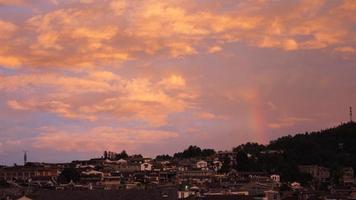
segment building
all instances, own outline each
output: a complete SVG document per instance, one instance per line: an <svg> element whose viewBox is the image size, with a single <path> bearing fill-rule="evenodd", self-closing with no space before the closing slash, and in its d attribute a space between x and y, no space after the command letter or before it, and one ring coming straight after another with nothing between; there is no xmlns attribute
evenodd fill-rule
<svg viewBox="0 0 356 200"><path fill-rule="evenodd" d="M87 170L89 171L85 171L81 172L80 177L80 182L83 183L94 183L101 182L103 180L104 174L104 173L99 171L93 170Z"/></svg>
<svg viewBox="0 0 356 200"><path fill-rule="evenodd" d="M270 176L270 177L274 182L279 183L280 183L280 175L273 174L273 175Z"/></svg>
<svg viewBox="0 0 356 200"><path fill-rule="evenodd" d="M152 171L152 166L154 166L150 163L145 162L140 165L140 170L143 171Z"/></svg>
<svg viewBox="0 0 356 200"><path fill-rule="evenodd" d="M207 170L208 168L208 163L205 161L201 160L196 163L196 168L203 170Z"/></svg>
<svg viewBox="0 0 356 200"><path fill-rule="evenodd" d="M262 154L266 154L275 155L282 154L285 152L282 150L267 150L259 152Z"/></svg>
<svg viewBox="0 0 356 200"><path fill-rule="evenodd" d="M330 170L327 168L321 166L315 165L300 165L299 167L298 165L299 172L308 174L312 176L314 180L321 182L326 182L330 177Z"/></svg>
<svg viewBox="0 0 356 200"><path fill-rule="evenodd" d="M14 166L12 167L7 167L0 169L0 179L5 180L19 180L40 179L45 179L50 180L59 176L59 172L58 168L51 166L53 167L41 166Z"/></svg>
<svg viewBox="0 0 356 200"><path fill-rule="evenodd" d="M186 171L182 171L177 174L177 178L181 181L197 180L204 181L202 180L207 180L211 179L212 176L213 178L214 173L213 171L205 170L188 170Z"/></svg>
<svg viewBox="0 0 356 200"><path fill-rule="evenodd" d="M226 160L227 157L230 161L229 165L231 166L234 165L238 164L236 162L236 160L237 152L231 151L219 151L216 155L216 156L218 159L219 160Z"/></svg>
<svg viewBox="0 0 356 200"><path fill-rule="evenodd" d="M293 190L300 190L302 188L300 183L298 182L294 182L290 184L290 186L292 189Z"/></svg>
<svg viewBox="0 0 356 200"><path fill-rule="evenodd" d="M280 195L278 191L270 190L266 191L265 192L265 198L264 196L263 200L280 200Z"/></svg>
<svg viewBox="0 0 356 200"><path fill-rule="evenodd" d="M222 162L218 160L214 160L212 164L212 166L214 170L215 171L219 171L222 167L223 163Z"/></svg>
<svg viewBox="0 0 356 200"><path fill-rule="evenodd" d="M177 163L177 167L178 171L185 171L192 170L193 166L197 163L195 163L192 161L188 159L183 159L185 160L179 160Z"/></svg>
<svg viewBox="0 0 356 200"><path fill-rule="evenodd" d="M340 170L341 171L340 182L341 183L344 185L350 185L354 184L354 180L355 180L354 176L354 172L352 167L345 167Z"/></svg>
<svg viewBox="0 0 356 200"><path fill-rule="evenodd" d="M25 196L23 196L17 199L18 200L32 200L32 199Z"/></svg>
<svg viewBox="0 0 356 200"><path fill-rule="evenodd" d="M265 195L265 191L268 191L273 189L273 184L271 183L264 183L253 181L251 181L247 183L242 185L239 189L239 190L243 191L247 191L249 195L256 196L261 196Z"/></svg>

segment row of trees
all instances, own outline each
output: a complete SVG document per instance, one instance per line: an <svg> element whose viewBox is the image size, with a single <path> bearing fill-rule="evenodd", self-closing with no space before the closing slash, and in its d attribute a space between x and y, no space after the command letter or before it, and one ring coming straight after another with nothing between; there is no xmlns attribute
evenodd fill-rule
<svg viewBox="0 0 356 200"><path fill-rule="evenodd" d="M186 149L184 151L175 153L173 156L167 155L169 154L164 154L156 156L155 160L168 160L179 159L198 158L204 158L215 155L216 153L217 152L213 149L201 149L200 147L191 145Z"/></svg>
<svg viewBox="0 0 356 200"><path fill-rule="evenodd" d="M200 147L196 146L189 146L187 149L182 152L175 153L173 157L176 158L180 159L185 158L202 157L208 157L216 154L215 150L213 149L201 149Z"/></svg>
<svg viewBox="0 0 356 200"><path fill-rule="evenodd" d="M144 157L140 154L138 154L128 155L126 151L124 149L122 152L115 154L114 158L112 159L117 160L123 159L134 158L142 158ZM109 152L108 151L104 151L104 158L106 159L110 157L109 154Z"/></svg>

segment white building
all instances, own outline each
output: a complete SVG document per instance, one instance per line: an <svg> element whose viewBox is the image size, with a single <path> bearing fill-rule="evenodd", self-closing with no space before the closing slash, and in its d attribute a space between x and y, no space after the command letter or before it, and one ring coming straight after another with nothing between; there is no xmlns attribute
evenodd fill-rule
<svg viewBox="0 0 356 200"><path fill-rule="evenodd" d="M340 182L344 184L345 185L350 185L354 184L355 181L353 168L351 167L345 167L341 169L341 173Z"/></svg>
<svg viewBox="0 0 356 200"><path fill-rule="evenodd" d="M208 163L205 161L201 160L197 162L196 165L197 168L202 170L206 170L208 167Z"/></svg>
<svg viewBox="0 0 356 200"><path fill-rule="evenodd" d="M301 189L301 184L297 182L293 182L292 184L291 182L291 187L293 190L297 190Z"/></svg>
<svg viewBox="0 0 356 200"><path fill-rule="evenodd" d="M151 171L152 169L152 164L144 162L144 164L143 162L140 166L141 171Z"/></svg>
<svg viewBox="0 0 356 200"><path fill-rule="evenodd" d="M102 176L103 178L104 174L105 173L98 171L94 170L90 170L88 171L83 171L82 174L89 175L95 175Z"/></svg>
<svg viewBox="0 0 356 200"><path fill-rule="evenodd" d="M272 174L270 178L275 182L278 183L280 183L280 175L273 174L273 176Z"/></svg>
<svg viewBox="0 0 356 200"><path fill-rule="evenodd" d="M223 165L221 161L217 160L216 160L214 161L213 162L213 169L216 171L220 170L222 166Z"/></svg>

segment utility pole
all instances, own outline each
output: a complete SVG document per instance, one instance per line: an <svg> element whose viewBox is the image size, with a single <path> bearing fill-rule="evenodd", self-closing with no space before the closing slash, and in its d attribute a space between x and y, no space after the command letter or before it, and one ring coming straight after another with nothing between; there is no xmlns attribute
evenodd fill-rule
<svg viewBox="0 0 356 200"><path fill-rule="evenodd" d="M352 113L352 107L350 105L350 122L353 122Z"/></svg>
<svg viewBox="0 0 356 200"><path fill-rule="evenodd" d="M24 165L26 165L27 161L27 152L29 152L25 150L23 151L24 153Z"/></svg>

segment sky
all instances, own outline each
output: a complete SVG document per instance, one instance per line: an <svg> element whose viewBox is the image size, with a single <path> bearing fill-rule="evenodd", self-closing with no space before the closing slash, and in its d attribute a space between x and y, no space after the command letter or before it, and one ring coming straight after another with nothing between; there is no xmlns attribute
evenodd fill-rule
<svg viewBox="0 0 356 200"><path fill-rule="evenodd" d="M148 156L178 152L191 145L220 150L229 150L233 147L246 142L256 142L264 144L281 136L329 128L349 120L349 106L356 106L356 1L352 0L220 0L35 0L0 0L0 165L22 163L23 151L28 151L28 161L61 162L100 156L104 150L119 152L125 150L129 153L139 153Z"/></svg>

